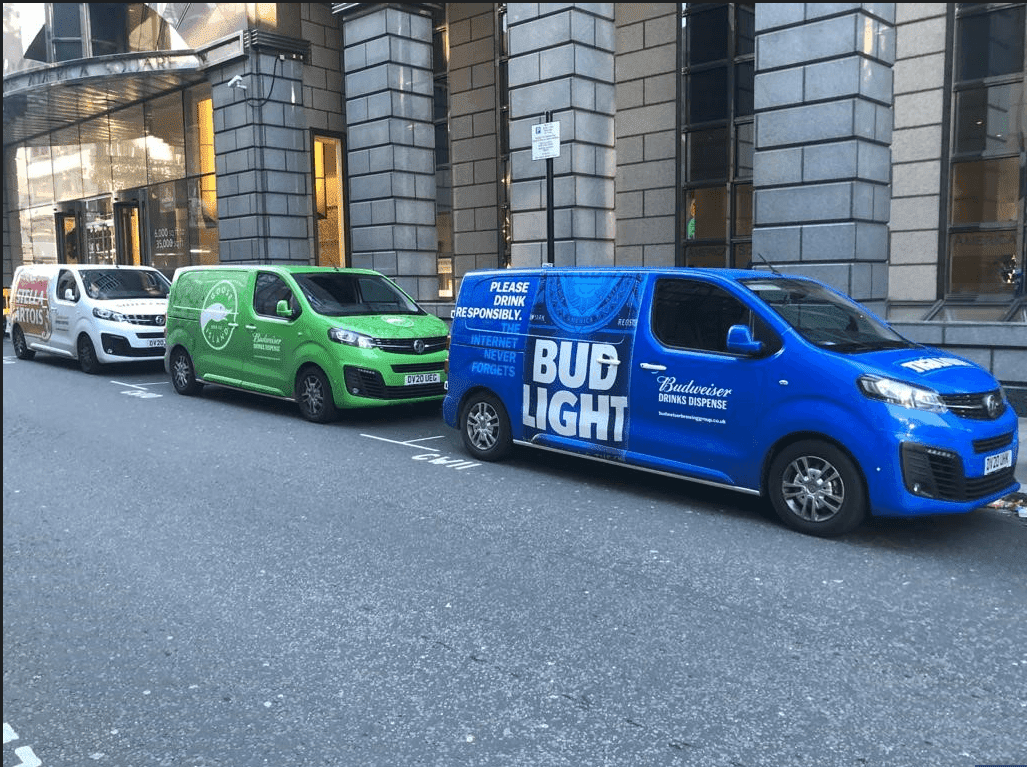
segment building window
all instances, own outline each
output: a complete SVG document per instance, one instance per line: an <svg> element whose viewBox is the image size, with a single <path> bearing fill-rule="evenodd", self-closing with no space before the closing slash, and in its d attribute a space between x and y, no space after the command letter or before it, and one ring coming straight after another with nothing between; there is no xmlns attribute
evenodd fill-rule
<svg viewBox="0 0 1027 767"><path fill-rule="evenodd" d="M313 142L314 146L313 178L315 220L317 228L317 265L344 267L346 262L343 179L344 175L342 171L343 155L342 139L316 135Z"/></svg>
<svg viewBox="0 0 1027 767"><path fill-rule="evenodd" d="M449 33L444 4L433 6L434 124L435 130L436 212L438 295L440 299L454 299L453 263L454 241L452 164L449 143Z"/></svg>
<svg viewBox="0 0 1027 767"><path fill-rule="evenodd" d="M724 4L684 4L681 27L682 82L681 203L679 207L683 246L680 265L715 267L745 266L751 258L755 28L753 3L728 3Z"/></svg>
<svg viewBox="0 0 1027 767"><path fill-rule="evenodd" d="M1009 309L1009 298L1023 294L1025 235L1024 123L1025 105L1025 41L1027 37L1027 3L1011 4L957 4L956 8L946 266L944 282L945 306L936 319L980 319L982 310L990 319L1002 319ZM990 312L981 304L990 301L995 305Z"/></svg>

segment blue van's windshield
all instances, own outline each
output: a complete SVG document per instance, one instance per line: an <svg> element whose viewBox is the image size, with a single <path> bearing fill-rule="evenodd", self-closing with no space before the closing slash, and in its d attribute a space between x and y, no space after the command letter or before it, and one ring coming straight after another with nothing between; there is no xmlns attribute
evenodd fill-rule
<svg viewBox="0 0 1027 767"><path fill-rule="evenodd" d="M292 275L314 311L325 316L352 316L389 314L422 315L424 311L389 281L377 275L355 274L340 272L325 272L321 273L300 273Z"/></svg>
<svg viewBox="0 0 1027 767"><path fill-rule="evenodd" d="M893 348L908 348L914 346L888 326L868 314L856 303L816 283L803 280L785 278L757 279L741 280L743 284L752 291L808 341L820 347L847 353L854 353Z"/></svg>
<svg viewBox="0 0 1027 767"><path fill-rule="evenodd" d="M167 298L170 284L163 274L154 270L105 268L81 270L80 274L85 291L91 298L101 300L140 299L160 299Z"/></svg>

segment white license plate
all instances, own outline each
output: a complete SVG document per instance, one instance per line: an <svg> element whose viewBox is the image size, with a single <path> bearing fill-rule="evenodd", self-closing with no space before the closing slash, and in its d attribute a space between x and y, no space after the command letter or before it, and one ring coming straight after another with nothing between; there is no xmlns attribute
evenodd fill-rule
<svg viewBox="0 0 1027 767"><path fill-rule="evenodd" d="M1008 467L1012 466L1012 449L1007 451L986 457L985 462L984 474L987 475Z"/></svg>
<svg viewBox="0 0 1027 767"><path fill-rule="evenodd" d="M441 380L441 375L438 373L422 373L420 374L409 374L405 376L404 385L413 385L439 383Z"/></svg>
<svg viewBox="0 0 1027 767"><path fill-rule="evenodd" d="M165 339L152 339L148 341L148 346L152 348L165 348Z"/></svg>

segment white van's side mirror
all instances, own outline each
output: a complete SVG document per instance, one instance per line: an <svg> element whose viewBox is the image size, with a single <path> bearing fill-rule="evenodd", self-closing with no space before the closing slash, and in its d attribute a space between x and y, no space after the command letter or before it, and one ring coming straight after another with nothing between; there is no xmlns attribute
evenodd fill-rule
<svg viewBox="0 0 1027 767"><path fill-rule="evenodd" d="M67 288L64 294L64 300L69 301L74 301L75 297L73 289Z"/></svg>
<svg viewBox="0 0 1027 767"><path fill-rule="evenodd" d="M754 356L759 354L763 348L763 343L754 339L748 325L734 325L729 328L726 341L726 347L729 352L749 356Z"/></svg>

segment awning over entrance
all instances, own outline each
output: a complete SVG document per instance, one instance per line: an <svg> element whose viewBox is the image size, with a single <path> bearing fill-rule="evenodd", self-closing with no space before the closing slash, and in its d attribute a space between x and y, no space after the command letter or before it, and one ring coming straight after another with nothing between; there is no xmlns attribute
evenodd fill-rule
<svg viewBox="0 0 1027 767"><path fill-rule="evenodd" d="M199 57L190 50L123 54L93 59L82 59L18 73L3 79L3 145L31 143L33 138L144 100L203 81L205 77Z"/></svg>

